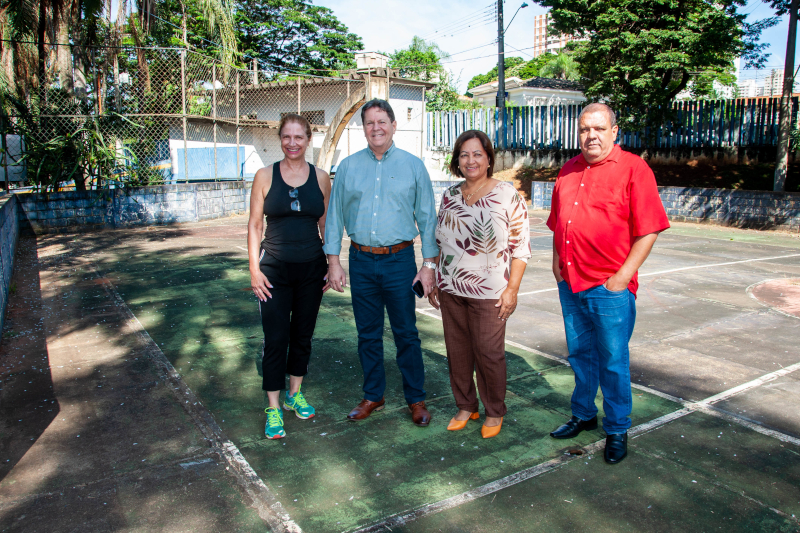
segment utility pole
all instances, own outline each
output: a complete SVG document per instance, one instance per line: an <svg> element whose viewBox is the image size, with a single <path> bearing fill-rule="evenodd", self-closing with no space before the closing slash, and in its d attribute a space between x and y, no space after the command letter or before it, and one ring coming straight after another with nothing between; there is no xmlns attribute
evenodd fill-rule
<svg viewBox="0 0 800 533"><path fill-rule="evenodd" d="M787 173L791 123L790 103L794 82L795 51L798 7L800 6L800 0L792 0L789 12L789 26L785 60L783 91L779 115L778 149L774 180L774 191L783 192Z"/></svg>
<svg viewBox="0 0 800 533"><path fill-rule="evenodd" d="M497 126L500 139L498 148L505 149L506 141L504 133L505 129L505 83L504 60L504 34L505 30L503 16L503 0L497 0L497 7L498 33L498 90L496 98L496 105L498 109L498 122Z"/></svg>

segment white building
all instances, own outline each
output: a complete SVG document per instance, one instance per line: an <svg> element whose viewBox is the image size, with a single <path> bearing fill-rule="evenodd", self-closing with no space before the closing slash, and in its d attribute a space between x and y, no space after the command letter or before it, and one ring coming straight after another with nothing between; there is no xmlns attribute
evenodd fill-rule
<svg viewBox="0 0 800 533"><path fill-rule="evenodd" d="M398 147L424 158L424 91L434 87L433 83L400 78L397 71L387 68L388 57L375 53L356 54L358 68L348 71L340 78L297 78L284 81L252 83L240 87L238 99L233 97L229 87L218 87L216 121L210 116L194 116L187 120L187 139L184 143L180 122L174 123L170 129L169 149L173 176L180 181L186 178L184 167L189 166L189 179L230 178L252 177L257 170L283 157L276 127L282 116L288 113L298 113L308 119L312 126L313 140L305 156L309 162L317 163L329 129L339 130L340 123L333 124L340 116L342 106L367 88L367 95L376 95L369 87L382 84L385 90L388 81L388 100L395 113L397 128L394 140ZM337 139L331 164L334 168L345 157L367 147L359 111L350 116ZM204 89L197 97L211 101L210 87Z"/></svg>
<svg viewBox="0 0 800 533"><path fill-rule="evenodd" d="M535 77L525 80L515 77L505 79L505 87L508 94L508 102L514 106L577 104L586 101L581 85L574 81ZM473 96L473 100L482 106L494 107L498 88L498 81L494 81L469 89Z"/></svg>
<svg viewBox="0 0 800 533"><path fill-rule="evenodd" d="M764 81L763 90L763 96L768 96L777 97L782 96L783 92L784 74L784 69L773 69ZM800 81L796 77L792 92L795 93L800 92Z"/></svg>
<svg viewBox="0 0 800 533"><path fill-rule="evenodd" d="M738 98L753 98L763 96L763 86L760 86L757 84L755 79L749 79L745 80L738 81Z"/></svg>
<svg viewBox="0 0 800 533"><path fill-rule="evenodd" d="M718 97L722 99L734 99L736 91L736 86L732 85L723 85L715 79L712 84L713 89ZM693 82L690 81L685 89L675 96L675 100L693 100L694 98L691 92Z"/></svg>

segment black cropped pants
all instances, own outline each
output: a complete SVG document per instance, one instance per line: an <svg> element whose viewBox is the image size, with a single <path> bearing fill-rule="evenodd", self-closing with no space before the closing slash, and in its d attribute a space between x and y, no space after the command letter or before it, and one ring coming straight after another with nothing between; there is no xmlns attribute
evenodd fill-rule
<svg viewBox="0 0 800 533"><path fill-rule="evenodd" d="M263 374L262 390L273 391L286 389L286 373L295 376L303 376L307 374L311 351L311 343L322 297L322 289L325 283L324 278L327 272L327 263L324 255L314 261L303 263L289 263L278 260L262 251L260 267L272 286L269 290L273 297L264 302L259 302L259 306L265 342L262 362Z"/></svg>

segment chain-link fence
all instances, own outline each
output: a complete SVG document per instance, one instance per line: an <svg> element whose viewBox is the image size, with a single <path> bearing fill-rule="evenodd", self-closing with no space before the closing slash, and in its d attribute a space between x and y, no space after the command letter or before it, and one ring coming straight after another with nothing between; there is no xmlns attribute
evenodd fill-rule
<svg viewBox="0 0 800 533"><path fill-rule="evenodd" d="M2 136L23 138L22 156L11 157L8 166L25 166L28 183L53 186L70 177L78 188L118 184L142 185L200 180L240 180L253 176L258 169L283 157L276 128L283 114L299 113L312 123L313 138L305 157L309 162L318 163L321 149L337 151L330 160L334 167L342 155L353 153L363 143L349 140L352 136L364 141L363 134L351 135L350 128L361 126L357 116L348 117L343 131L328 133L343 114L341 109L367 93L371 72L345 71L337 77L308 76L291 73L236 68L192 51L170 48L96 48L76 54L72 47L62 55L72 59L70 66L52 59L43 78L35 83L25 96L11 92L3 106L8 112L2 127ZM420 154L423 148L424 86L391 84L389 93L403 105L400 128L408 131L399 138L411 153ZM325 148L326 138L334 135L339 144ZM60 56L57 47L51 58Z"/></svg>

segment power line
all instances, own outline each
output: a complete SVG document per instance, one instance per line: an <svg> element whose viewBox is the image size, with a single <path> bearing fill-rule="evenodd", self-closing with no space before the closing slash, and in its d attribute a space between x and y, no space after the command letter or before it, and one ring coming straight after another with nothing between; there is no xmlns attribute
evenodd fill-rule
<svg viewBox="0 0 800 533"><path fill-rule="evenodd" d="M483 45L482 45L472 48L458 52L452 54L448 54L448 57L450 57L464 53L482 48L489 46L491 46L497 43L496 39L492 41Z"/></svg>
<svg viewBox="0 0 800 533"><path fill-rule="evenodd" d="M479 24L474 24L463 28L450 34L442 35L441 38L451 38L468 32L484 26L492 25L497 21L493 19L488 19Z"/></svg>
<svg viewBox="0 0 800 533"><path fill-rule="evenodd" d="M453 31L455 27L460 27L466 23L468 24L473 19L480 19L484 17L488 14L494 15L495 11L495 4L492 3L469 14L463 17L438 28L422 37L424 39L428 40L433 37L438 36L437 34L449 32Z"/></svg>
<svg viewBox="0 0 800 533"><path fill-rule="evenodd" d="M520 52L534 59L534 56L517 48L511 45L510 45L506 40L505 45L511 48L516 51Z"/></svg>
<svg viewBox="0 0 800 533"><path fill-rule="evenodd" d="M466 27L490 20L495 20L496 16L493 12L487 12L463 21L440 28L426 35L425 37L431 38L452 33L460 30Z"/></svg>

